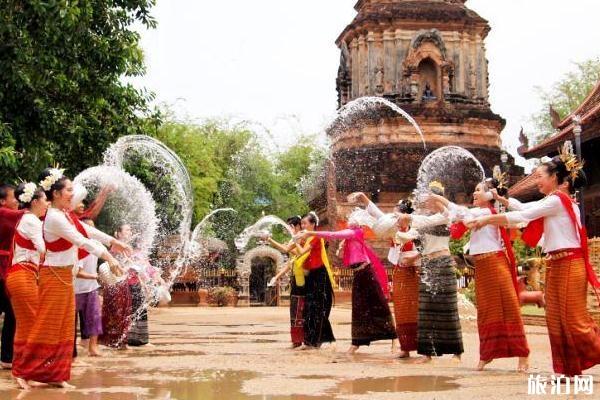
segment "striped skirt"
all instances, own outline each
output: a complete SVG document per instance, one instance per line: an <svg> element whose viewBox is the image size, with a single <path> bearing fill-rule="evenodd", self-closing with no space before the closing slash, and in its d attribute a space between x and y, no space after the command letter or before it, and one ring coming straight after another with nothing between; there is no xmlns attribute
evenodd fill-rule
<svg viewBox="0 0 600 400"><path fill-rule="evenodd" d="M590 368L600 363L600 330L587 311L586 297L587 293L587 282L584 259L580 256L572 256L561 259L548 261L546 276L546 318L552 353L553 367L555 372L569 376L581 375L582 371Z"/></svg>
<svg viewBox="0 0 600 400"><path fill-rule="evenodd" d="M290 284L291 288L290 299L290 317L291 331L290 329L292 343L296 346L302 345L304 338L304 306L305 304L304 287L297 286L294 274L291 274Z"/></svg>
<svg viewBox="0 0 600 400"><path fill-rule="evenodd" d="M38 267L30 263L20 263L10 267L6 280L6 287L10 297L12 306L16 321L16 328L14 340L12 368L13 374L18 377L22 375L24 370L23 359L23 354L25 350L28 338L35 322L39 304L38 281Z"/></svg>
<svg viewBox="0 0 600 400"><path fill-rule="evenodd" d="M39 277L39 305L34 325L31 329L26 346L22 354L21 369L13 372L14 376L29 380L46 383L69 381L71 373L71 367L74 343L73 327L75 326L75 297L73 289L73 278L72 267L41 267Z"/></svg>
<svg viewBox="0 0 600 400"><path fill-rule="evenodd" d="M400 345L402 351L413 351L417 350L417 331L419 284L419 276L415 267L395 266L393 273L393 291L392 295L396 325L396 330Z"/></svg>
<svg viewBox="0 0 600 400"><path fill-rule="evenodd" d="M128 335L128 344L132 346L142 346L149 343L148 316L145 296L141 285L138 283L129 286L130 292L131 293L132 307L131 324Z"/></svg>
<svg viewBox="0 0 600 400"><path fill-rule="evenodd" d="M451 256L443 256L432 259L423 258L420 275L418 327L417 342L417 350L419 354L429 356L440 356L446 354L460 354L464 352L461 327L458 310L456 275L454 269L454 262Z"/></svg>
<svg viewBox="0 0 600 400"><path fill-rule="evenodd" d="M475 287L477 303L477 318L480 346L480 361L490 361L498 358L521 357L526 357L530 354L521 315L520 305L512 279L509 262L503 251L475 258Z"/></svg>

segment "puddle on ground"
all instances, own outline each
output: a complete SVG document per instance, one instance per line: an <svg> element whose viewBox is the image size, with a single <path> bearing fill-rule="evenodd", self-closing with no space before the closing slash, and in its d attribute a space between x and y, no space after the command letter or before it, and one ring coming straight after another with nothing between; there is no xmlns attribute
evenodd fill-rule
<svg viewBox="0 0 600 400"><path fill-rule="evenodd" d="M288 395L282 396L252 395L241 392L244 382L261 377L263 378L278 379L249 371L208 371L171 374L136 371L127 369L117 372L113 370L94 369L73 375L71 383L78 388L69 392L58 389L35 388L26 393L13 389L8 391L3 390L8 384L4 378L0 384L0 395L1 399L20 400L137 400L141 399L160 400L181 400L192 399L215 400L319 400L334 399L339 395L356 395L387 392L428 392L452 390L459 388L453 378L442 376L411 376L380 378L365 378L339 381L335 387L318 396L304 395ZM338 380L334 376L306 375L297 379Z"/></svg>
<svg viewBox="0 0 600 400"><path fill-rule="evenodd" d="M461 386L454 382L456 378L441 376L402 376L400 377L374 378L365 378L343 381L338 384L335 393L338 394L351 394L355 395L372 393L391 392L437 392L457 389Z"/></svg>

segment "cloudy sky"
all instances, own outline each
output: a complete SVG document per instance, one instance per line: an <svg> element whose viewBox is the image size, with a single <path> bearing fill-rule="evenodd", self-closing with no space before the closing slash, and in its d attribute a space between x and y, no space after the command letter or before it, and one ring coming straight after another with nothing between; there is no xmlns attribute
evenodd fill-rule
<svg viewBox="0 0 600 400"><path fill-rule="evenodd" d="M214 117L227 117L237 121L250 121L271 144L283 147L301 133L319 133L335 113L336 103L335 81L340 53L333 42L355 15L353 7L357 0L217 0L158 0L153 13L159 25L156 30L142 32L142 44L146 55L147 75L135 83L156 92L158 102L169 104L179 116L199 121ZM573 69L573 62L581 61L600 55L600 31L597 18L600 13L600 0L469 0L466 5L490 21L492 30L487 39L487 56L490 62L491 102L493 110L507 119L507 126L503 134L504 145L512 154L518 145L517 137L521 125L528 126L529 115L541 108L535 87L548 88L563 75Z"/></svg>

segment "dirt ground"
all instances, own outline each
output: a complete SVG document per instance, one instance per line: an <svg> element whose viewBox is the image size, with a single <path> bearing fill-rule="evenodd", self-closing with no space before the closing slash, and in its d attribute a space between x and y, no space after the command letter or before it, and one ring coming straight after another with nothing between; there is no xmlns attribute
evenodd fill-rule
<svg viewBox="0 0 600 400"><path fill-rule="evenodd" d="M379 342L353 356L346 356L345 351L350 343L350 309L346 306L334 307L332 318L337 344L314 351L289 350L288 310L283 308L169 308L152 310L150 314L151 346L123 351L103 349L103 358L88 358L84 349L74 368L71 383L77 386L74 390L35 388L28 392L17 391L8 371L0 371L0 399L55 400L78 400L87 399L120 400L149 399L160 400L267 399L271 400L338 399L360 400L373 399L484 399L565 398L569 396L550 395L544 396L528 395L528 375L515 373L517 359L495 361L484 373L473 370L478 360L478 341L476 323L473 319L463 319L463 333L466 352L461 363L455 363L447 356L426 365L418 365L409 361L392 358L390 342ZM549 343L545 328L528 326L527 333L532 352L530 373L550 378L552 373ZM597 387L600 366L587 371L595 377ZM596 395L580 395L571 398L600 398Z"/></svg>

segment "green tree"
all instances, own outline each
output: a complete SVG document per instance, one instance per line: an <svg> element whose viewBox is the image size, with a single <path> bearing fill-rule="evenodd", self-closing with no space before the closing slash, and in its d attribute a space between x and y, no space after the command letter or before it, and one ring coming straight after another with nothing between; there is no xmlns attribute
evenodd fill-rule
<svg viewBox="0 0 600 400"><path fill-rule="evenodd" d="M139 45L140 35L133 28L134 23L152 29L156 24L150 13L155 0L83 0L75 1L59 0L33 1L5 0L0 8L0 113L0 180L14 180L16 176L33 180L43 168L56 162L67 168L71 175L99 162L106 147L122 135L145 132L149 120L154 126L160 116L150 110L148 105L153 96L145 90L138 90L122 79L144 74L143 54Z"/></svg>
<svg viewBox="0 0 600 400"><path fill-rule="evenodd" d="M600 80L600 56L583 62L575 63L576 69L568 73L548 90L538 87L536 89L542 101L542 108L536 113L531 116L531 120L535 128L538 133L533 137L534 141L539 142L552 135L555 131L552 125L552 120L549 111L550 105L556 110L561 118L565 118L581 104Z"/></svg>

